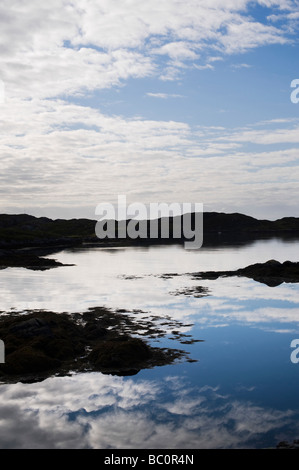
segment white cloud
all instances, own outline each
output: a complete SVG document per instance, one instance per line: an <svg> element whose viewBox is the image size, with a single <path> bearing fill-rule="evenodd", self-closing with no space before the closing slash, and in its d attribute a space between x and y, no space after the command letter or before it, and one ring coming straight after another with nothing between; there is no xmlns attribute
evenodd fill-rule
<svg viewBox="0 0 299 470"><path fill-rule="evenodd" d="M116 85L131 77L143 77L155 74L163 79L177 79L180 71L191 61L204 68L207 61L201 63L201 53L217 50L225 54L239 53L265 44L284 43L291 39L285 26L276 27L255 21L248 14L249 2L244 0L218 1L206 2L191 0L184 2L177 0L155 0L145 3L139 1L107 0L96 1L86 0L55 0L49 4L33 0L28 4L18 0L4 0L0 7L0 39L2 45L0 55L1 77L6 83L8 96L31 97L48 97L68 95ZM284 9L284 14L295 15L289 2L259 2L269 7L274 6ZM285 22L291 21L291 17L285 16Z"/></svg>
<svg viewBox="0 0 299 470"><path fill-rule="evenodd" d="M155 93L149 92L145 94L151 97L164 99L171 98L182 98L185 96L178 94L160 93Z"/></svg>
<svg viewBox="0 0 299 470"><path fill-rule="evenodd" d="M118 194L127 194L129 198L144 202L199 201L217 207L220 203L249 214L252 209L252 194L260 194L260 206L264 207L285 200L293 214L297 213L299 166L298 151L295 146L298 142L298 128L294 122L284 122L260 123L256 128L228 130L224 128L206 127L193 128L183 122L145 120L140 118L130 119L105 115L96 109L55 100L32 100L27 101L11 100L10 104L4 103L1 123L2 133L0 141L1 151L1 194L2 206L5 210L28 205L33 211L50 206L60 206L62 213L66 207L90 207L92 211L101 200L114 200ZM274 142L292 147L273 150L263 147ZM247 143L255 143L255 150L245 150Z"/></svg>
<svg viewBox="0 0 299 470"><path fill-rule="evenodd" d="M196 196L211 203L242 204L242 211L250 201L252 188L259 191L262 187L261 174L268 186L268 201L272 198L277 186L294 200L298 197L297 188L284 185L289 174L292 182L297 169L293 149L288 156L280 154L284 161L291 161L293 166L284 168L284 182L278 182L277 177L283 173L277 164L268 175L264 174L256 155L262 155L262 162L270 161L268 156L260 149L245 155L243 146L249 142L261 145L272 143L291 145L298 144L298 127L287 123L285 128L272 131L265 124L263 129L222 130L194 129L184 122L124 118L105 114L100 110L84 104L84 97L92 97L96 90L121 85L131 78L159 78L164 81L177 79L190 67L202 70L211 68L227 54L239 53L262 45L290 41L287 15L283 26L256 22L250 15L250 2L243 0L213 0L208 3L196 0L152 0L144 3L137 0L72 0L54 0L50 3L42 3L35 0L26 3L20 0L4 0L0 6L0 38L2 45L0 53L0 78L5 84L5 103L1 103L1 186L3 210L20 207L20 200L30 207L71 206L84 207L97 204L100 198L110 198L119 193L132 194L141 199L155 196L156 200L191 200ZM259 3L269 7L276 7L279 14L295 14L289 2L268 1ZM175 93L147 93L149 97L164 99L183 96ZM75 99L81 99L81 106L70 103Z"/></svg>
<svg viewBox="0 0 299 470"><path fill-rule="evenodd" d="M286 128L279 128L273 129L265 127L261 129L239 129L235 132L232 132L229 136L225 137L223 135L223 140L227 140L237 142L248 142L252 143L265 145L280 144L294 144L299 143L299 126L297 122L295 125L291 125ZM278 120L272 120L271 123L283 124L284 122L288 123L290 121Z"/></svg>
<svg viewBox="0 0 299 470"><path fill-rule="evenodd" d="M284 33L277 28L256 22L250 22L242 20L228 25L228 34L221 37L220 42L224 49L225 53L230 54L244 52L249 49L255 48L259 46L263 46L267 44L284 44L290 40L285 37Z"/></svg>
<svg viewBox="0 0 299 470"><path fill-rule="evenodd" d="M203 70L208 69L213 70L214 68L215 67L210 64L205 64L207 65L195 65L194 67L199 70Z"/></svg>
<svg viewBox="0 0 299 470"><path fill-rule="evenodd" d="M231 67L236 69L245 68L250 68L253 66L246 63L241 63L239 64L232 64L232 66Z"/></svg>
<svg viewBox="0 0 299 470"><path fill-rule="evenodd" d="M190 59L194 60L198 58L198 54L196 54L192 48L192 45L182 41L178 41L176 42L171 42L163 45L162 47L152 50L152 53L160 55L168 55L171 59L176 60L190 60Z"/></svg>

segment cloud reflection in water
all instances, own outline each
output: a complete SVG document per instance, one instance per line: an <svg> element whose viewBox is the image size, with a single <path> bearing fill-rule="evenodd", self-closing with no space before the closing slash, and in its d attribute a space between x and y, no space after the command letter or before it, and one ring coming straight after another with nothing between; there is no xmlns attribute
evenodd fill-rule
<svg viewBox="0 0 299 470"><path fill-rule="evenodd" d="M255 405L249 400L239 400L223 394L219 388L206 386L197 388L189 387L183 378L167 376L161 382L103 375L97 372L66 377L52 377L40 383L28 384L1 384L0 413L1 417L0 440L2 448L72 448L133 449L144 448L171 449L227 448L250 447L258 439L277 431L285 425L296 425L296 412L289 410L280 411Z"/></svg>

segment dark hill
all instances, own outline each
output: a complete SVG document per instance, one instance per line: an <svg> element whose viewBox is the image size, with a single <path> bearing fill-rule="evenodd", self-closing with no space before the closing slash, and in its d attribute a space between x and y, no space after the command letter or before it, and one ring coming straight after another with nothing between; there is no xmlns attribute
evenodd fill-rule
<svg viewBox="0 0 299 470"><path fill-rule="evenodd" d="M45 217L36 217L25 214L14 215L0 214L0 248L42 247L79 245L84 242L101 243L105 243L108 241L98 239L95 234L96 220L84 219L72 219L68 220L60 219L53 220ZM278 236L299 235L299 218L291 217L286 217L275 221L263 220L259 220L249 216L237 213L230 214L214 212L205 212L203 215L203 225L204 241L215 236L221 235L233 238L240 236L243 237L258 238L262 236ZM179 221L181 216L169 219L170 233L170 241L173 241L171 236L173 223ZM145 242L150 243L158 242L156 240L146 239ZM134 240L126 240L125 242L134 243ZM124 239L119 241L124 244ZM128 223L128 221L119 223ZM139 243L140 239L135 241ZM192 216L194 222L194 214Z"/></svg>
<svg viewBox="0 0 299 470"><path fill-rule="evenodd" d="M16 247L34 246L69 245L82 243L83 239L93 238L95 235L95 221L84 219L73 219L69 220L59 219L54 220L44 217L39 218L25 214L13 215L0 214L0 247L4 248L7 247L18 248Z"/></svg>

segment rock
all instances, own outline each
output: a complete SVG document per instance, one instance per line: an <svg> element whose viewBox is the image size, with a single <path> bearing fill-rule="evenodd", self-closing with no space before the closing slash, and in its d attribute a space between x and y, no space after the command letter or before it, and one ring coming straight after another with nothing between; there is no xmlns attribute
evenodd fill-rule
<svg viewBox="0 0 299 470"><path fill-rule="evenodd" d="M44 319L32 318L21 322L13 327L10 331L19 336L27 337L40 336L38 335L47 336L53 336L53 333L48 323Z"/></svg>
<svg viewBox="0 0 299 470"><path fill-rule="evenodd" d="M29 374L56 369L65 362L84 352L84 343L82 335L81 328L73 322L67 315L48 312L39 312L36 314L31 314L8 318L1 319L0 326L0 336L5 345L5 363L1 365L0 370L4 375Z"/></svg>
<svg viewBox="0 0 299 470"><path fill-rule="evenodd" d="M278 286L284 282L291 283L295 283L299 282L299 262L285 261L283 264L275 260L270 260L264 263L258 263L233 271L212 271L192 274L195 279L207 279L211 280L219 278L221 276L225 277L234 276L242 276L250 278L258 282L260 282L272 287Z"/></svg>
<svg viewBox="0 0 299 470"><path fill-rule="evenodd" d="M131 338L127 336L116 338L115 340L105 341L96 346L90 354L89 353L88 359L94 364L95 368L101 370L105 369L110 370L115 370L121 368L137 369L142 367L142 363L152 357L150 348L141 340L137 338Z"/></svg>
<svg viewBox="0 0 299 470"><path fill-rule="evenodd" d="M7 374L11 375L34 374L47 371L56 369L61 366L61 361L50 356L35 348L31 346L25 346L8 355L6 359L5 368Z"/></svg>
<svg viewBox="0 0 299 470"><path fill-rule="evenodd" d="M0 269L4 269L8 267L23 267L27 269L36 270L45 270L61 266L63 266L63 264L53 259L46 258L42 258L38 256L31 252L27 252L20 250L0 250Z"/></svg>
<svg viewBox="0 0 299 470"><path fill-rule="evenodd" d="M0 317L0 337L5 343L5 363L0 365L0 375L2 380L36 381L37 374L44 378L53 374L66 374L70 371L98 371L118 375L129 375L136 374L140 369L173 363L177 359L183 357L183 351L177 350L166 350L151 347L143 340L131 336L127 331L130 327L134 331L139 328L138 322L134 321L123 313L109 311L102 308L97 308L82 314L57 314L53 312L39 311L19 315L15 314Z"/></svg>
<svg viewBox="0 0 299 470"><path fill-rule="evenodd" d="M108 332L107 329L94 322L90 321L88 321L85 325L84 329L84 333L85 333L87 339L95 340L96 339L102 338L106 336Z"/></svg>

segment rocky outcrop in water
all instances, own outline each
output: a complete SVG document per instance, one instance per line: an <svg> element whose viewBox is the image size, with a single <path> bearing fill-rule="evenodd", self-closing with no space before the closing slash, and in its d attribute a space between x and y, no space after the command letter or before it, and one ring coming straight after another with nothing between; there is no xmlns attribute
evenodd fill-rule
<svg viewBox="0 0 299 470"><path fill-rule="evenodd" d="M27 269L34 270L45 270L57 267L63 266L63 264L53 259L45 258L38 256L32 252L28 252L20 250L0 250L0 269L4 269L8 267L23 267Z"/></svg>
<svg viewBox="0 0 299 470"><path fill-rule="evenodd" d="M264 263L258 263L232 271L213 271L194 273L192 275L194 279L216 279L220 277L242 276L250 278L258 282L260 282L272 287L278 286L284 282L289 283L295 283L299 282L299 262L286 261L282 263L275 260L270 260Z"/></svg>
<svg viewBox="0 0 299 470"><path fill-rule="evenodd" d="M139 321L120 311L115 312L99 307L83 313L72 314L43 311L34 311L24 314L6 314L0 316L0 339L5 343L5 363L0 364L0 380L9 381L38 381L54 374L66 375L71 371L97 371L108 374L121 375L130 375L138 373L141 369L170 364L179 359L186 357L185 351L178 349L158 348L150 346L146 340L134 336L137 331L143 331L143 336L148 338L163 335L162 330L155 327L152 321Z"/></svg>

